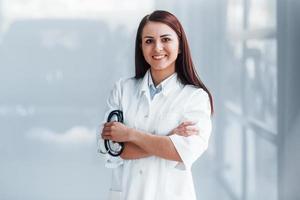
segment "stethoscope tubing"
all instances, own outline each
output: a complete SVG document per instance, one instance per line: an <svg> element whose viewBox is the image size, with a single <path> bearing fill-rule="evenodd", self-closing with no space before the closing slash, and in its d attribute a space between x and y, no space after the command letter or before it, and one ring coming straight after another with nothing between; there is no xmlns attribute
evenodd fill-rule
<svg viewBox="0 0 300 200"><path fill-rule="evenodd" d="M103 153L107 153L111 155L112 156L116 157L120 155L123 151L124 147L124 143L122 142L117 142L120 146L120 150L116 151L114 151L111 147L110 143L112 142L114 142L107 139L105 139L104 142L105 147L106 151L107 152L100 152ZM114 110L112 111L111 111L107 119L107 122L113 121L112 120L115 115L117 119L117 122L123 123L123 112L120 110Z"/></svg>

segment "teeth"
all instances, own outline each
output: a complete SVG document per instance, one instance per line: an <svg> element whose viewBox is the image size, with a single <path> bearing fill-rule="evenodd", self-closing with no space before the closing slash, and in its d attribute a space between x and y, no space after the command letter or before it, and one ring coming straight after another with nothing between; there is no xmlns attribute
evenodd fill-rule
<svg viewBox="0 0 300 200"><path fill-rule="evenodd" d="M161 59L165 57L165 55L156 55L152 57L155 59Z"/></svg>

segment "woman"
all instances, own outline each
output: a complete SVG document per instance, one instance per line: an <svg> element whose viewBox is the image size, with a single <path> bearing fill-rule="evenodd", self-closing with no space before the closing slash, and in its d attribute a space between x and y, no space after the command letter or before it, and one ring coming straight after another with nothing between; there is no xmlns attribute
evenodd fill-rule
<svg viewBox="0 0 300 200"><path fill-rule="evenodd" d="M118 158L107 155L106 166L113 168L113 177L110 195L110 199L135 200L161 200L170 199L191 200L196 199L191 171L191 166L207 148L211 129L212 97L209 91L197 76L192 60L185 33L178 19L170 13L165 11L155 11L143 18L139 25L136 37L135 58L135 77L118 81L115 85L108 100L108 109L105 119L110 111L118 109L123 111L125 123L113 122L104 123L101 135L102 139L106 139L125 143L124 150Z"/></svg>

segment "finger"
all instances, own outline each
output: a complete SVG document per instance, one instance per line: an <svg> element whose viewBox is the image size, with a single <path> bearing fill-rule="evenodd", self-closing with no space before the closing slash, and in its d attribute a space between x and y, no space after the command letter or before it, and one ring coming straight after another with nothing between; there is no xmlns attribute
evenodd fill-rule
<svg viewBox="0 0 300 200"><path fill-rule="evenodd" d="M187 138L189 136L196 135L199 133L196 131L187 131L186 134Z"/></svg>
<svg viewBox="0 0 300 200"><path fill-rule="evenodd" d="M183 132L179 132L181 133L177 135L180 135L186 137L194 135L198 134L197 133L196 131L187 131Z"/></svg>
<svg viewBox="0 0 300 200"><path fill-rule="evenodd" d="M111 135L112 133L111 129L109 126L108 128L104 128L102 132L102 135Z"/></svg>
<svg viewBox="0 0 300 200"><path fill-rule="evenodd" d="M101 138L105 137L106 136L108 135L104 132L101 133Z"/></svg>
<svg viewBox="0 0 300 200"><path fill-rule="evenodd" d="M188 126L182 126L182 127L178 129L182 132L186 132L189 128Z"/></svg>
<svg viewBox="0 0 300 200"><path fill-rule="evenodd" d="M185 127L179 128L173 131L174 133L175 134L183 136L186 136L198 134L199 132L198 128L194 127L195 126L191 126L189 127Z"/></svg>
<svg viewBox="0 0 300 200"><path fill-rule="evenodd" d="M172 134L179 134L180 136L180 134L185 132L185 131L184 127L179 127L175 129L174 128L172 132L174 133Z"/></svg>
<svg viewBox="0 0 300 200"><path fill-rule="evenodd" d="M104 127L102 131L103 132L109 132L113 129L110 127Z"/></svg>
<svg viewBox="0 0 300 200"><path fill-rule="evenodd" d="M112 126L116 123L118 122L113 121L111 122L106 122L104 125L104 127L108 127Z"/></svg>
<svg viewBox="0 0 300 200"><path fill-rule="evenodd" d="M181 128L187 126L194 125L194 123L190 121L184 121L186 122L182 122L177 128Z"/></svg>
<svg viewBox="0 0 300 200"><path fill-rule="evenodd" d="M195 125L196 123L192 121L186 121L182 122L182 125L186 126L189 125Z"/></svg>
<svg viewBox="0 0 300 200"><path fill-rule="evenodd" d="M105 133L103 134L101 134L101 136L102 138L107 137L111 137L111 134Z"/></svg>
<svg viewBox="0 0 300 200"><path fill-rule="evenodd" d="M103 139L112 140L112 137L110 136L102 136Z"/></svg>
<svg viewBox="0 0 300 200"><path fill-rule="evenodd" d="M195 126L187 126L186 125L185 130L190 131L194 131L198 132L200 130Z"/></svg>
<svg viewBox="0 0 300 200"><path fill-rule="evenodd" d="M173 134L182 135L180 136L185 136L186 134L186 130L183 129L185 128L179 128L175 130L174 129Z"/></svg>

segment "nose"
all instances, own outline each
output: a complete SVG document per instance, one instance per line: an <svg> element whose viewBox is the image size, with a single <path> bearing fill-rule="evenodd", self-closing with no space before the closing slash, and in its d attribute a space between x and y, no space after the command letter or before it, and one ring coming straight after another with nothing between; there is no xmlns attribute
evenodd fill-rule
<svg viewBox="0 0 300 200"><path fill-rule="evenodd" d="M163 48L163 44L159 41L158 40L155 44L155 51L158 52L162 50Z"/></svg>

